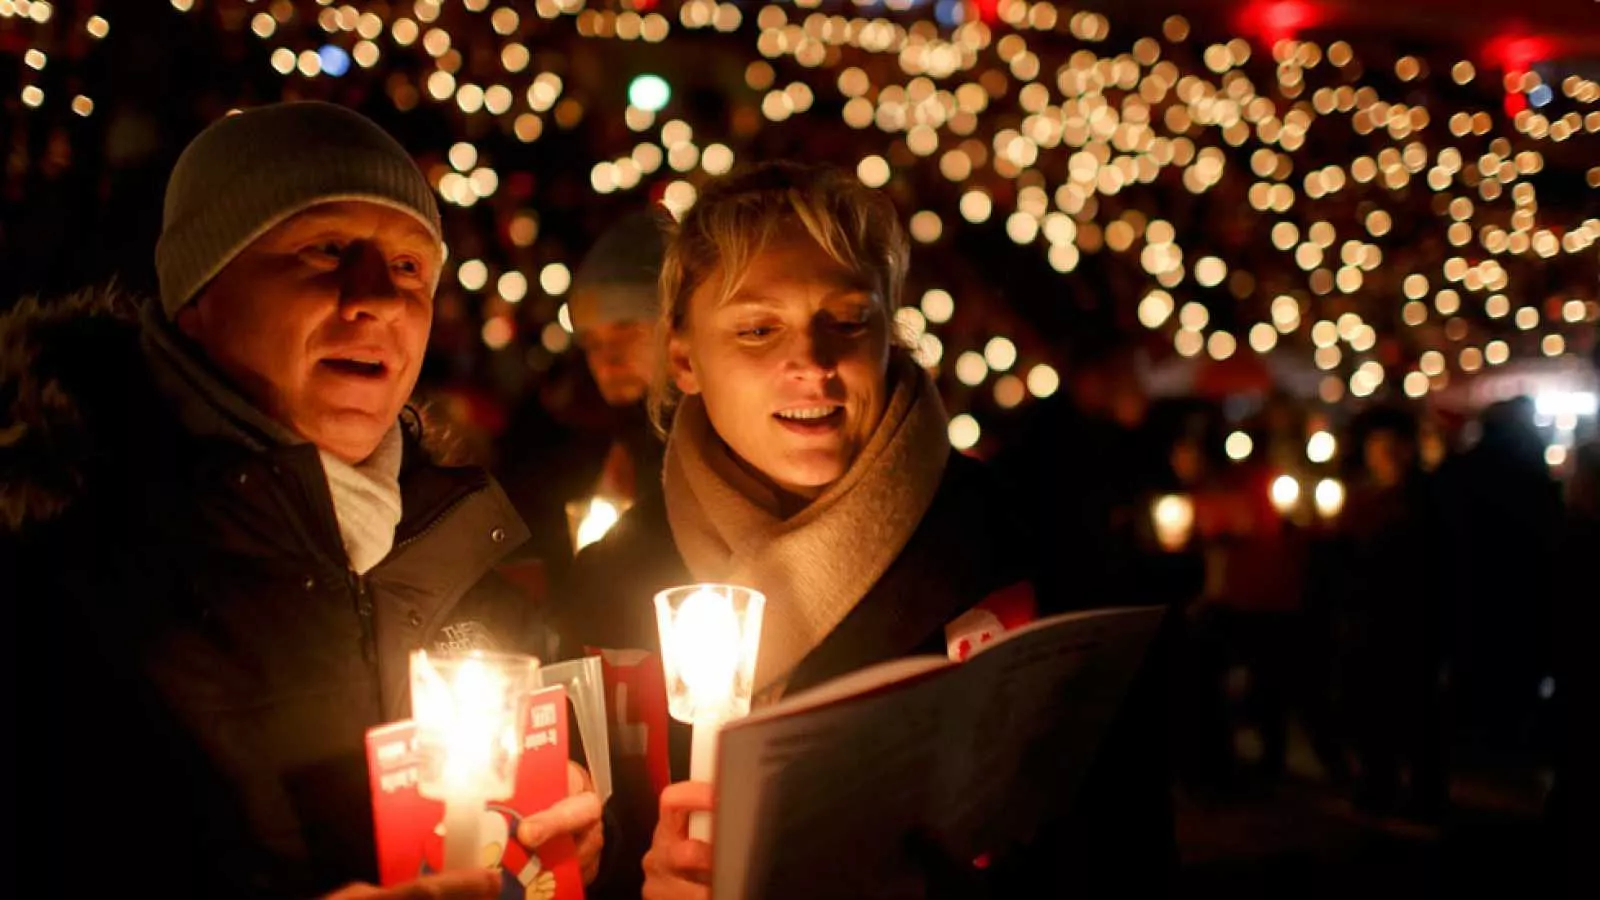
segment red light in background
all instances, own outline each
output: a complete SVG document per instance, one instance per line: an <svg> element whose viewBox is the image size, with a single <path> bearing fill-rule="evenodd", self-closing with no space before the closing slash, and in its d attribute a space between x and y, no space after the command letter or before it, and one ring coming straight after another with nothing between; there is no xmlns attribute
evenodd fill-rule
<svg viewBox="0 0 1600 900"><path fill-rule="evenodd" d="M1327 18L1319 7L1305 0L1257 0L1241 10L1237 17L1237 25L1243 32L1258 36L1269 47L1281 40L1294 38L1298 32L1321 23Z"/></svg>
<svg viewBox="0 0 1600 900"><path fill-rule="evenodd" d="M1548 37L1508 33L1494 38L1485 45L1483 52L1485 60L1492 66L1497 66L1507 75L1520 74L1530 71L1535 64L1551 59L1557 54L1556 42ZM1521 91L1507 90L1504 97L1503 107L1507 117L1513 117L1528 108L1528 101Z"/></svg>
<svg viewBox="0 0 1600 900"><path fill-rule="evenodd" d="M1515 34L1506 34L1493 39L1484 46L1484 58L1492 64L1498 66L1505 72L1526 72L1535 64L1552 58L1556 52L1555 41L1547 37Z"/></svg>
<svg viewBox="0 0 1600 900"><path fill-rule="evenodd" d="M975 0L974 4L979 17L982 22L991 24L998 20L998 8L999 0Z"/></svg>

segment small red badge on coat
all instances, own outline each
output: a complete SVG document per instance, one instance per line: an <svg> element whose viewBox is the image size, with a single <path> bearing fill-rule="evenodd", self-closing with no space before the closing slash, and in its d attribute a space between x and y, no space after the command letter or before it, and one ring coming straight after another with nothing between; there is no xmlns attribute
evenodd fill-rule
<svg viewBox="0 0 1600 900"><path fill-rule="evenodd" d="M947 653L953 661L964 661L972 654L1004 633L1033 621L1038 614L1034 590L1030 581L1020 581L997 591L946 625Z"/></svg>

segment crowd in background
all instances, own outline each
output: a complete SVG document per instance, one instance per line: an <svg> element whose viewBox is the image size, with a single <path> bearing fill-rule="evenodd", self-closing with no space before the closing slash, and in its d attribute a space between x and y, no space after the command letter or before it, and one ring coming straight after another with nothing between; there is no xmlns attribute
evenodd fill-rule
<svg viewBox="0 0 1600 900"><path fill-rule="evenodd" d="M1585 606L1579 532L1594 477L1587 454L1574 453L1570 485L1552 473L1532 398L1496 402L1474 417L1453 419L1395 405L1371 407L1338 427L1283 396L1152 399L1141 382L1136 354L1124 348L1086 357L1066 370L1062 392L1018 415L992 464L1030 500L1019 513L1056 555L1046 592L1072 597L1077 606L1163 602L1183 610L1187 633L1172 705L1175 767L1181 783L1207 797L1225 796L1285 776L1325 783L1363 813L1438 825L1452 801L1537 809L1554 776L1562 687L1558 624ZM1339 485L1335 501L1312 496L1318 479L1300 477L1294 500L1274 503L1274 483L1286 473L1307 472ZM1184 498L1192 513L1181 537L1163 542L1158 506L1171 497ZM588 442L607 426L541 432L550 446ZM1248 434L1252 450L1244 460L1229 457L1227 437ZM1314 434L1331 446L1314 466L1305 457Z"/></svg>

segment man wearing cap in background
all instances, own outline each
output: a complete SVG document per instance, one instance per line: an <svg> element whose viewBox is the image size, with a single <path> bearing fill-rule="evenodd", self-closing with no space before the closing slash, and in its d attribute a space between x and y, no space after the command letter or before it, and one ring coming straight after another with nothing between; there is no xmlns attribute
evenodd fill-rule
<svg viewBox="0 0 1600 900"><path fill-rule="evenodd" d="M212 124L185 149L170 179L156 257L161 299L142 305L107 288L48 305L26 300L0 320L0 563L15 643L8 712L21 815L8 842L28 868L75 881L169 896L308 896L372 878L376 865L363 739L367 728L408 714L407 654L413 647L517 650L534 644L537 627L519 593L493 575L493 566L528 536L501 489L482 469L442 467L425 445L428 435L406 405L424 358L443 253L440 218L429 186L401 145L365 118L328 103L268 105ZM569 830L592 877L601 839L599 801L576 785L575 796L525 823L518 838L532 845ZM392 893L351 886L340 893L361 896L494 896L500 882L488 872L435 877ZM86 869L73 847L94 846Z"/></svg>
<svg viewBox="0 0 1600 900"><path fill-rule="evenodd" d="M544 560L547 578L561 575L575 550L567 510L570 503L581 515L596 496L623 508L660 489L663 442L650 423L644 403L656 363L653 336L657 315L657 281L665 245L662 221L653 211L639 211L622 218L602 235L584 259L574 277L568 309L578 345L583 350L588 371L606 407L601 415L578 415L598 410L563 410L547 396L536 397L521 410L501 445L501 472L509 494L534 531L526 552Z"/></svg>

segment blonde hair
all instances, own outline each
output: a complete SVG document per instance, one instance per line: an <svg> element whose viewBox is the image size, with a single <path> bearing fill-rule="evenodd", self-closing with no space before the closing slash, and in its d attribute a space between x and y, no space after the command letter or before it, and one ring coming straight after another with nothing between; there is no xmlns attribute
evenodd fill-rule
<svg viewBox="0 0 1600 900"><path fill-rule="evenodd" d="M720 275L719 298L726 299L739 289L750 264L773 240L806 234L831 258L857 275L881 296L891 321L891 345L903 350L892 319L901 304L910 252L909 243L891 200L838 169L776 160L710 180L702 187L698 199L669 235L659 283L660 317L657 330L657 367L650 392L649 409L652 420L660 430L679 396L670 374L668 342L687 325L691 296L709 279Z"/></svg>

